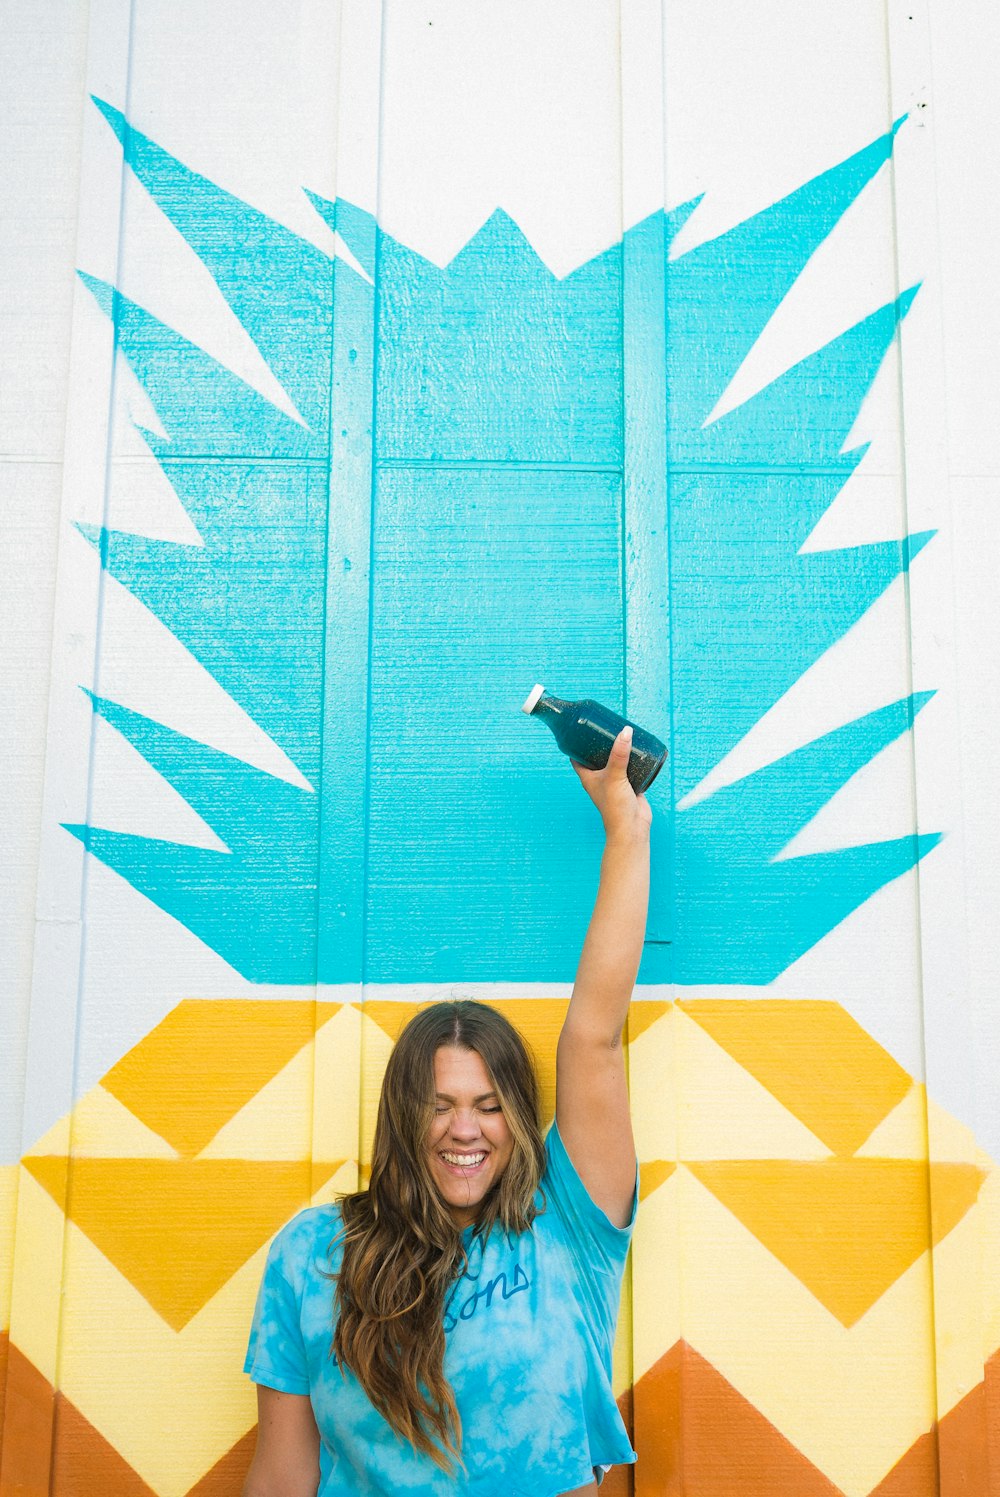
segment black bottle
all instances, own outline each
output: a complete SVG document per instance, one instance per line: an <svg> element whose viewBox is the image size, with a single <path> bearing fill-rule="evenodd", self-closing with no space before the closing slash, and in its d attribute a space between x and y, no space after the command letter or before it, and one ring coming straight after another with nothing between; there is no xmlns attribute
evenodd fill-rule
<svg viewBox="0 0 1000 1497"><path fill-rule="evenodd" d="M566 701L544 693L544 685L536 684L522 706L522 712L540 718L552 731L560 749L572 759L586 768L601 769L607 764L613 742L629 721L594 700ZM636 724L632 724L633 737L627 777L637 795L650 786L667 758L667 750L664 743Z"/></svg>

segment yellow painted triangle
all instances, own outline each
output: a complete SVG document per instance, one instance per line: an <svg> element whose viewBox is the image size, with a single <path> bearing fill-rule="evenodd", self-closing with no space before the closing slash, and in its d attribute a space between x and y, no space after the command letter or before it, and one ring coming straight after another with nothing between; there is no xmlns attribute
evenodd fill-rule
<svg viewBox="0 0 1000 1497"><path fill-rule="evenodd" d="M310 1166L310 1197L315 1196L342 1167L347 1161L342 1160L333 1162L311 1161Z"/></svg>
<svg viewBox="0 0 1000 1497"><path fill-rule="evenodd" d="M856 1157L920 1159L927 1156L926 1094L923 1085L914 1082L898 1104L881 1121L856 1152Z"/></svg>
<svg viewBox="0 0 1000 1497"><path fill-rule="evenodd" d="M197 1157L221 1159L301 1160L312 1156L323 1159L353 1157L357 1150L360 1096L359 1074L361 1018L357 1010L345 1006L318 1029L315 1039L299 1050L276 1075L266 1082L233 1117L225 1123Z"/></svg>
<svg viewBox="0 0 1000 1497"><path fill-rule="evenodd" d="M643 999L633 999L629 1009L626 1028L626 1040L629 1045L672 1009L672 1004L666 1001Z"/></svg>
<svg viewBox="0 0 1000 1497"><path fill-rule="evenodd" d="M612 1353L612 1385L614 1396L619 1398L632 1388L633 1338L634 1305L632 1294L632 1275L627 1271L623 1276L619 1304L617 1324Z"/></svg>
<svg viewBox="0 0 1000 1497"><path fill-rule="evenodd" d="M636 1150L641 1161L678 1158L678 1109L674 1079L677 1075L677 1046L678 1010L672 1005L668 1012L634 1039L628 1050L628 1079Z"/></svg>
<svg viewBox="0 0 1000 1497"><path fill-rule="evenodd" d="M535 1060L540 1082L543 1126L547 1126L555 1113L555 1089L556 1046L569 1003L567 998L489 998L488 1003L512 1023L526 1041ZM402 1029L412 1016L435 1001L421 1003L377 999L364 1002L363 1014L374 1021L395 1042ZM629 1010L627 1038L631 1043L670 1009L670 1003L654 1000L634 1000Z"/></svg>
<svg viewBox="0 0 1000 1497"><path fill-rule="evenodd" d="M322 1158L339 1157L354 1158L358 1151L361 1102L362 1019L357 1009L346 1004L336 1016L318 1029L314 1049L313 1127L310 1154Z"/></svg>
<svg viewBox="0 0 1000 1497"><path fill-rule="evenodd" d="M393 1043L398 1039L399 1034L412 1017L431 1004L417 1002L382 999L366 999L360 1007L363 1017L373 1020L388 1036Z"/></svg>
<svg viewBox="0 0 1000 1497"><path fill-rule="evenodd" d="M676 1171L676 1161L666 1160L653 1160L640 1163L640 1182L639 1197L640 1201L645 1200L650 1194L661 1186Z"/></svg>
<svg viewBox="0 0 1000 1497"><path fill-rule="evenodd" d="M24 1166L80 1229L175 1331L180 1330L295 1211L308 1204L313 1193L342 1163L225 1160L75 1158L71 1165L65 1156L25 1157Z"/></svg>
<svg viewBox="0 0 1000 1497"><path fill-rule="evenodd" d="M990 1169L992 1163L979 1145L972 1130L928 1098L924 1085L915 1082L901 1102L879 1125L858 1151L858 1156L919 1158L928 1157L936 1161L973 1163Z"/></svg>
<svg viewBox="0 0 1000 1497"><path fill-rule="evenodd" d="M310 1204L314 1206L332 1204L344 1194L351 1194L360 1189L359 1170L357 1160L352 1158L343 1162L333 1174L329 1174L327 1164L316 1164L312 1165L313 1175L313 1196Z"/></svg>
<svg viewBox="0 0 1000 1497"><path fill-rule="evenodd" d="M687 1168L846 1327L852 1326L925 1251L952 1230L974 1203L984 1175L976 1166L895 1159L838 1159L814 1162L776 1160L691 1162Z"/></svg>
<svg viewBox="0 0 1000 1497"><path fill-rule="evenodd" d="M313 1037L316 1028L339 1009L340 1005L304 1000L184 1000L102 1078L105 1089L183 1155L198 1153L230 1118Z"/></svg>
<svg viewBox="0 0 1000 1497"><path fill-rule="evenodd" d="M675 1016L677 1054L675 1063L678 1080L677 1130L678 1137L676 1157L701 1161L769 1158L815 1160L829 1158L830 1150L810 1129L696 1023L679 1006ZM649 1105L663 1111L663 1080L649 1089Z"/></svg>
<svg viewBox="0 0 1000 1497"><path fill-rule="evenodd" d="M176 1157L176 1152L162 1136L148 1127L100 1085L96 1085L78 1101L70 1114L65 1114L27 1153L51 1155L59 1154L130 1157Z"/></svg>
<svg viewBox="0 0 1000 1497"><path fill-rule="evenodd" d="M725 999L681 1001L678 1006L815 1134L834 1154L852 1155L906 1093L913 1079L838 1003L812 1000Z"/></svg>
<svg viewBox="0 0 1000 1497"><path fill-rule="evenodd" d="M313 1152L312 1125L314 1079L313 1046L309 1044L301 1049L275 1076L271 1078L226 1122L198 1155L199 1159L246 1159L299 1161L309 1158Z"/></svg>
<svg viewBox="0 0 1000 1497"><path fill-rule="evenodd" d="M10 1305L13 1271L14 1234L13 1227L16 1217L18 1189L17 1184L18 1169L16 1165L0 1166L0 1221L5 1225L0 1234L0 1334L7 1332L10 1321Z"/></svg>

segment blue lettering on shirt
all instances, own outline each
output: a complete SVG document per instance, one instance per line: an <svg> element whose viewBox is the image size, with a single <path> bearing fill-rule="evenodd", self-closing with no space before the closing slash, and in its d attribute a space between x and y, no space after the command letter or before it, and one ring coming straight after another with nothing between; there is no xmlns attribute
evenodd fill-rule
<svg viewBox="0 0 1000 1497"><path fill-rule="evenodd" d="M474 1272L469 1263L451 1293L444 1309L444 1328L446 1333L453 1331L460 1320L465 1321L472 1319L481 1305L489 1310L499 1294L499 1301L507 1301L516 1294L530 1288L530 1280L519 1261L515 1261L512 1279L508 1280L508 1273L503 1271L480 1286L479 1281L482 1270L482 1242L477 1237L479 1268ZM471 1282L475 1287L462 1298L463 1286Z"/></svg>

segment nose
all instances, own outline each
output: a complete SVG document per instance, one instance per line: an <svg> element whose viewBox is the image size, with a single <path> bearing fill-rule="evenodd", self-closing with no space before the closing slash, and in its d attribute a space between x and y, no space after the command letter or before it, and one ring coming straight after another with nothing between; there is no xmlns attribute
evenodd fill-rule
<svg viewBox="0 0 1000 1497"><path fill-rule="evenodd" d="M452 1137L457 1141L469 1142L477 1138L479 1134L479 1125L472 1110L455 1108L452 1114L450 1132Z"/></svg>

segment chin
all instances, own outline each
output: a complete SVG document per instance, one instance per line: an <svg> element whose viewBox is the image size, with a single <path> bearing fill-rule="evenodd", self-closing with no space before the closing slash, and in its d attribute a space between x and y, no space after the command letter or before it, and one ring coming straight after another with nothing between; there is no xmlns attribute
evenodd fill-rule
<svg viewBox="0 0 1000 1497"><path fill-rule="evenodd" d="M449 1210L468 1213L473 1220L479 1213L486 1201L492 1194L495 1182L491 1181L481 1186L479 1185L471 1192L456 1187L453 1180L445 1182L438 1181L438 1192L443 1202Z"/></svg>

